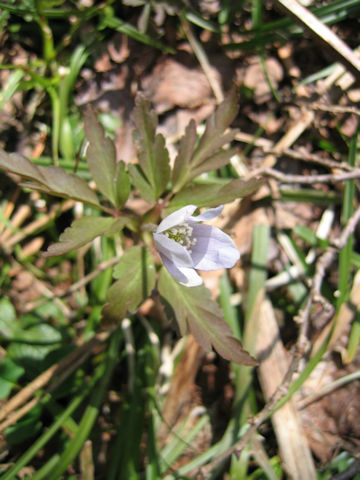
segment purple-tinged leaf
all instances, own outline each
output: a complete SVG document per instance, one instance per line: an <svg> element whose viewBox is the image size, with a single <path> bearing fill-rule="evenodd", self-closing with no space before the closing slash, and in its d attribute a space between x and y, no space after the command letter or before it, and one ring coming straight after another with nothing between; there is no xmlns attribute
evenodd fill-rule
<svg viewBox="0 0 360 480"><path fill-rule="evenodd" d="M232 141L236 134L236 130L229 130L229 126L236 116L238 109L238 104L235 90L233 90L207 121L205 131L196 145L197 136L195 122L192 120L186 129L184 135L180 141L179 152L175 162L172 178L173 186L173 192L177 193L188 183L194 178L205 172L217 169L229 163L230 159L234 152L222 150L222 147Z"/></svg>
<svg viewBox="0 0 360 480"><path fill-rule="evenodd" d="M115 173L115 204L117 208L121 208L126 202L128 198L130 191L130 181L128 172L126 171L125 162L121 161L117 163Z"/></svg>
<svg viewBox="0 0 360 480"><path fill-rule="evenodd" d="M125 218L99 217L91 216L87 216L76 220L60 235L59 242L49 246L47 251L42 255L46 257L61 255L77 249L90 242L99 235L110 235L115 233L123 228L127 221Z"/></svg>
<svg viewBox="0 0 360 480"><path fill-rule="evenodd" d="M183 185L183 181L187 179L189 172L190 165L195 146L196 140L197 139L196 124L194 120L191 120L185 130L184 136L180 139L178 154L175 160L172 176L173 190L175 194L179 190L179 186Z"/></svg>
<svg viewBox="0 0 360 480"><path fill-rule="evenodd" d="M133 185L138 189L143 199L149 203L154 203L156 200L155 192L154 190L143 175L138 165L128 164L128 168Z"/></svg>
<svg viewBox="0 0 360 480"><path fill-rule="evenodd" d="M133 313L145 299L149 296L155 285L155 269L151 255L148 249L140 246L136 246L129 249L122 257L114 270L114 276L118 280L109 288L107 296L107 302L102 311L105 321L114 321L118 322L122 320L128 312Z"/></svg>
<svg viewBox="0 0 360 480"><path fill-rule="evenodd" d="M194 336L199 345L206 351L210 351L212 347L223 357L228 360L244 365L253 366L257 366L257 361L243 349L241 342L234 337L229 326L224 319L222 311L217 303L211 299L210 291L203 286L188 288L180 284L169 275L164 267L161 271L158 285L159 293L173 309L182 335L190 331Z"/></svg>
<svg viewBox="0 0 360 480"><path fill-rule="evenodd" d="M100 192L117 207L116 178L116 151L114 143L110 138L106 137L103 126L101 125L93 108L88 105L84 118L84 124L85 134L89 142L87 153L87 162L93 178Z"/></svg>
<svg viewBox="0 0 360 480"><path fill-rule="evenodd" d="M223 102L219 106L215 112L210 116L206 123L205 131L200 140L193 157L192 162L193 166L198 166L207 159L209 155L213 154L216 150L232 140L237 132L235 131L226 132L231 123L235 118L238 111L238 99L235 90L233 89Z"/></svg>
<svg viewBox="0 0 360 480"><path fill-rule="evenodd" d="M150 103L143 95L138 95L136 99L136 105L133 115L136 129L134 133L134 137L139 149L139 164L148 182L154 191L153 197L156 199L163 193L167 186L170 176L169 156L165 144L164 137L160 134L156 135L157 119L155 114L150 111Z"/></svg>
<svg viewBox="0 0 360 480"><path fill-rule="evenodd" d="M188 177L188 181L192 180L192 179L197 177L203 173L212 171L220 168L228 164L230 160L236 153L236 149L232 149L224 150L221 149L213 155L206 159L206 161L191 170L191 173Z"/></svg>
<svg viewBox="0 0 360 480"><path fill-rule="evenodd" d="M19 175L26 179L36 181L45 185L46 183L46 177L42 175L41 169L28 159L20 155L9 155L4 151L0 149L0 167L5 170Z"/></svg>
<svg viewBox="0 0 360 480"><path fill-rule="evenodd" d="M212 207L233 201L234 199L244 197L249 195L259 188L262 184L264 180L257 178L252 178L252 179L245 181L241 179L235 179L230 181L225 184L203 184L191 185L178 193L172 200L164 212L167 215L180 208L191 203L195 204L199 207Z"/></svg>
<svg viewBox="0 0 360 480"><path fill-rule="evenodd" d="M0 149L0 168L12 173L20 175L21 177L36 183L33 185L24 185L44 192L53 195L68 198L99 207L99 202L96 194L88 185L86 181L74 174L68 173L60 167L52 166L45 167L36 165L27 158L17 154L9 155Z"/></svg>

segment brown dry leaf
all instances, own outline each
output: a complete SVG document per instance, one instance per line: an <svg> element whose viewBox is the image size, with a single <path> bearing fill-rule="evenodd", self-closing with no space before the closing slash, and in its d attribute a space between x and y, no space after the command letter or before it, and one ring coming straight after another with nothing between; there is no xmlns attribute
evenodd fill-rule
<svg viewBox="0 0 360 480"><path fill-rule="evenodd" d="M165 57L159 61L150 75L145 78L142 83L146 96L153 102L155 110L159 113L163 113L175 107L190 108L196 108L211 101L212 95L211 88L205 75L199 67L188 66L172 58ZM216 70L214 74L218 75Z"/></svg>
<svg viewBox="0 0 360 480"><path fill-rule="evenodd" d="M347 93L347 95L350 101L356 104L359 103L360 103L360 88L353 88L355 89L350 89Z"/></svg>
<svg viewBox="0 0 360 480"><path fill-rule="evenodd" d="M201 272L201 277L203 278L204 284L211 292L211 296L214 300L218 297L219 293L219 283L221 276L224 274L225 270L223 269L219 269L221 270Z"/></svg>
<svg viewBox="0 0 360 480"><path fill-rule="evenodd" d="M222 214L211 222L211 224L223 230L231 236L240 252L241 256L248 254L250 250L252 239L252 232L255 225L260 224L268 224L271 217L271 211L262 207L254 201L254 197L261 199L262 193L267 196L268 188L264 185L250 197L245 198L240 201L236 200L225 205ZM213 296L218 296L218 282L223 270L213 272L202 272L202 276L206 285L211 291ZM242 290L244 286L244 270L241 268L242 260L240 257L240 268L237 264L229 271L239 290Z"/></svg>
<svg viewBox="0 0 360 480"><path fill-rule="evenodd" d="M271 99L271 89L262 66L257 56L250 59L250 65L245 70L243 74L243 83L245 86L254 90L254 100L257 104L261 104ZM270 57L265 60L265 68L270 81L275 90L278 86L279 82L283 79L283 70L281 65L278 60L272 57Z"/></svg>
<svg viewBox="0 0 360 480"><path fill-rule="evenodd" d="M278 229L292 229L301 224L305 224L310 228L315 229L317 225L317 222L321 215L322 209L311 204L291 202L274 202L276 219L276 225Z"/></svg>
<svg viewBox="0 0 360 480"><path fill-rule="evenodd" d="M301 78L301 71L300 69L294 60L294 44L290 43L282 45L278 48L278 54L282 61L285 67L288 74L295 79Z"/></svg>
<svg viewBox="0 0 360 480"><path fill-rule="evenodd" d="M194 405L192 403L191 398L195 380L197 374L201 359L204 355L204 351L197 343L192 335L187 335L185 346L179 362L171 379L170 387L166 397L162 412L163 421L158 432L158 437L165 445L169 435L171 435L176 423L181 423Z"/></svg>
<svg viewBox="0 0 360 480"><path fill-rule="evenodd" d="M269 218L271 218L270 212L266 209L258 205L252 203L251 198L246 198L240 205L240 207L229 220L225 227L227 232L229 228L232 236L232 237L238 248L241 254L248 253L250 249L252 240L252 232L255 225L262 224L269 224Z"/></svg>
<svg viewBox="0 0 360 480"><path fill-rule="evenodd" d="M97 50L95 56L96 56L94 65L95 71L100 72L105 72L109 71L113 69L113 62L120 64L127 60L130 54L129 44L128 37L124 35L120 34L115 34L112 39L108 41L105 45L100 45Z"/></svg>
<svg viewBox="0 0 360 480"><path fill-rule="evenodd" d="M334 317L324 329L314 343L312 353L316 352L324 342L327 337L333 328L332 336L328 348L328 350L336 349L342 352L345 360L346 360L346 348L341 348L338 341L343 334L348 339L351 324L360 305L360 270L358 270L355 276L351 289L349 301L342 304L338 316Z"/></svg>
<svg viewBox="0 0 360 480"><path fill-rule="evenodd" d="M360 387L359 382L354 381L325 395L318 400L311 403L301 410L301 414L307 438L311 448L323 465L328 462L337 454L340 449L345 448L351 451L355 454L359 454L360 448L360 425L358 419L358 413L360 409ZM306 403L308 397L319 394L322 388L327 387L335 380L358 370L360 365L360 356L358 355L353 364L340 370L335 356L327 358L319 363L301 389L302 399L300 404Z"/></svg>
<svg viewBox="0 0 360 480"><path fill-rule="evenodd" d="M108 44L107 48L110 56L111 60L117 63L123 63L129 56L131 52L129 45L129 37L125 35L121 34L116 34Z"/></svg>
<svg viewBox="0 0 360 480"><path fill-rule="evenodd" d="M108 52L104 46L101 46L97 52L96 57L94 64L95 71L100 72L106 72L111 70L112 69L112 65L110 59L109 53Z"/></svg>
<svg viewBox="0 0 360 480"><path fill-rule="evenodd" d="M215 103L207 103L195 109L177 109L169 112L159 128L159 133L162 133L166 139L173 138L178 139L183 135L187 126L192 118L198 124L207 119L213 112L215 107ZM174 151L173 157L176 158L177 151Z"/></svg>
<svg viewBox="0 0 360 480"><path fill-rule="evenodd" d="M356 115L349 115L344 118L344 120L341 125L341 130L342 134L347 136L347 137L351 138L356 132L358 124L358 119Z"/></svg>
<svg viewBox="0 0 360 480"><path fill-rule="evenodd" d="M9 294L16 308L22 308L22 306L38 298L42 294L39 284L34 280L34 276L29 272L25 270L20 270L22 271L16 272L16 275L12 281L10 291L9 289Z"/></svg>
<svg viewBox="0 0 360 480"><path fill-rule="evenodd" d="M287 403L274 413L271 418L279 446L281 459L288 474L293 480L316 480L315 468L308 444L306 440L302 423L300 416L296 408L294 400L290 399ZM281 340L279 330L272 305L269 300L264 299L259 309L258 332L256 342L256 351L260 364L258 370L260 383L266 400L269 400L276 390L281 384L289 365L289 359Z"/></svg>

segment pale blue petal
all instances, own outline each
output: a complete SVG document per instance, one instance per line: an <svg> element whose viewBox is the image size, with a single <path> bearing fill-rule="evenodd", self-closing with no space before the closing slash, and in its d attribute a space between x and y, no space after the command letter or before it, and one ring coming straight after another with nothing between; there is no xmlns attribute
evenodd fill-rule
<svg viewBox="0 0 360 480"><path fill-rule="evenodd" d="M174 240L169 238L163 234L155 233L153 235L156 248L163 255L180 267L193 267L193 262L189 252L186 248L178 243Z"/></svg>
<svg viewBox="0 0 360 480"><path fill-rule="evenodd" d="M196 238L196 244L192 246L191 250L192 250L191 256L193 260L194 266L197 269L209 271L210 270L216 270L222 268L229 268L233 267L240 257L240 254L232 239L226 234L216 227L208 225L197 224L193 224L193 238Z"/></svg>
<svg viewBox="0 0 360 480"><path fill-rule="evenodd" d="M215 208L212 208L201 214L197 216L192 216L188 219L194 222L204 221L208 221L213 219L220 215L223 209L223 205L221 205Z"/></svg>
<svg viewBox="0 0 360 480"><path fill-rule="evenodd" d="M191 217L197 208L197 206L193 205L189 205L184 207L183 207L169 215L165 219L161 221L157 228L156 233L160 233L165 231L177 225L179 225L187 221L188 218Z"/></svg>
<svg viewBox="0 0 360 480"><path fill-rule="evenodd" d="M180 267L166 257L161 255L162 260L165 267L170 274L180 283L185 286L189 287L193 287L201 285L203 283L202 279L198 274L193 268Z"/></svg>

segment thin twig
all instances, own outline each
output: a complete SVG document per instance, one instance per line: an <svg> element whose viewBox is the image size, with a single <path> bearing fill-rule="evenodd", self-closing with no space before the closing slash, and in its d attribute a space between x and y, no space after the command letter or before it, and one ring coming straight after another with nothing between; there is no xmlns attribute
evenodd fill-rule
<svg viewBox="0 0 360 480"><path fill-rule="evenodd" d="M339 238L339 239L333 241L333 243L338 249L342 249L346 244L348 240L348 239L354 232L356 227L360 220L360 209L359 207L349 219Z"/></svg>
<svg viewBox="0 0 360 480"><path fill-rule="evenodd" d="M357 108L353 106L331 105L329 105L321 103L313 102L315 103L307 104L308 108L310 108L314 110L318 110L332 113L337 114L341 113L348 114L353 114L359 116L360 116L360 109Z"/></svg>
<svg viewBox="0 0 360 480"><path fill-rule="evenodd" d="M312 185L318 183L337 183L360 178L360 168L355 168L351 171L338 174L327 174L311 175L307 176L301 175L284 174L274 169L270 168L266 168L258 170L257 174L268 176L277 180L283 183L292 183Z"/></svg>
<svg viewBox="0 0 360 480"><path fill-rule="evenodd" d="M312 37L323 45L323 47L327 50L355 76L359 81L360 77L360 60L344 41L307 9L295 0L277 0L277 4L283 8L287 13L294 18L296 22L309 31Z"/></svg>
<svg viewBox="0 0 360 480"><path fill-rule="evenodd" d="M25 305L22 311L25 312L31 311L35 308L41 305L47 301L55 298L59 299L72 294L84 286L95 278L99 275L105 270L111 267L117 263L120 259L122 255L119 255L111 259L103 262L98 265L95 270L86 275L81 279L73 284L68 288L62 291L54 293L50 290L46 296L46 299L42 299L29 303Z"/></svg>
<svg viewBox="0 0 360 480"><path fill-rule="evenodd" d="M345 162L340 162L336 160L328 158L324 158L320 155L308 152L305 148L300 148L296 149L285 148L280 151L277 148L275 151L273 142L265 138L261 137L256 138L255 136L244 132L238 132L235 137L235 140L248 144L253 144L254 146L262 149L264 153L274 155L278 157L281 156L285 156L296 159L300 161L315 163L331 169L339 169L347 171L353 171L354 167Z"/></svg>
<svg viewBox="0 0 360 480"><path fill-rule="evenodd" d="M310 404L319 400L325 396L330 394L336 390L351 382L356 381L360 379L360 371L358 370L350 374L345 375L335 380L329 384L324 385L320 390L299 401L297 407L301 410L305 408L310 405Z"/></svg>
<svg viewBox="0 0 360 480"><path fill-rule="evenodd" d="M354 167L350 166L347 162L340 162L336 160L328 158L324 158L320 155L308 152L304 147L300 147L300 148L296 150L292 149L285 149L282 154L295 159L302 161L314 163L321 165L330 169L339 169L347 171L353 171Z"/></svg>

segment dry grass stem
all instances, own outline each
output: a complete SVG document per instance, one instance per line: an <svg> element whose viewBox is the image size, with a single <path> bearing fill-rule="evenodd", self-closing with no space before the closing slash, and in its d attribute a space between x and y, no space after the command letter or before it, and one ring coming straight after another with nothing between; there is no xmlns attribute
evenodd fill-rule
<svg viewBox="0 0 360 480"><path fill-rule="evenodd" d="M307 9L295 0L277 0L276 3L295 19L295 21L305 28L317 40L328 50L332 53L335 58L341 63L345 65L358 80L360 79L360 61L351 49L331 29L324 24L314 15Z"/></svg>
<svg viewBox="0 0 360 480"><path fill-rule="evenodd" d="M287 403L272 415L271 419L273 424L280 450L280 454L285 468L290 477L295 480L302 480L304 479L313 480L317 479L313 459L302 428L300 417L296 409L294 400L290 399ZM266 400L269 400L278 387L282 382L289 365L289 360L281 341L279 329L276 321L271 302L267 298L262 302L261 313L261 330L257 338L257 357L260 361L260 365L258 370L259 378Z"/></svg>
<svg viewBox="0 0 360 480"><path fill-rule="evenodd" d="M92 353L93 349L105 341L109 336L111 332L105 332L95 336L87 342L76 349L61 361L53 365L35 379L7 402L2 408L0 412L0 420L7 418L0 426L0 433L10 425L14 423L23 415L28 411L41 400L40 396L34 399L30 402L20 411L21 415L12 413L26 402L37 392L45 387L50 381L54 379L54 384L53 382L43 394L49 393L59 385Z"/></svg>

